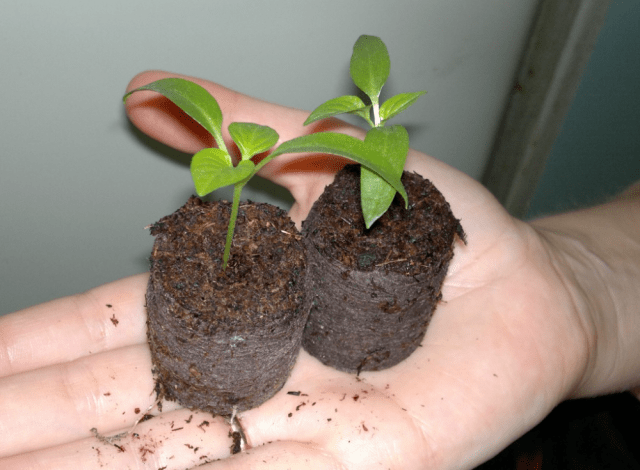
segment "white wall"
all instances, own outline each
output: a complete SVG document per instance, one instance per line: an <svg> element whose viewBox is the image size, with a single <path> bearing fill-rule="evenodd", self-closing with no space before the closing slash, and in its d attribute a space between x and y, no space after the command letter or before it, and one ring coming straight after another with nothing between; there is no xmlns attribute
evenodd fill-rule
<svg viewBox="0 0 640 470"><path fill-rule="evenodd" d="M0 222L0 314L88 288L145 270L152 239L143 227L178 208L192 192L187 156L171 151L137 134L124 117L121 95L130 78L141 70L157 68L208 78L251 95L292 106L310 109L329 98L349 92L348 63L353 43L360 34L380 35L389 48L393 70L386 94L425 89L429 92L399 121L409 127L413 146L480 178L537 2L533 0L465 0L269 1L249 0L129 1L38 1L3 2L0 8ZM268 196L259 184L243 193L247 198L288 204L287 195Z"/></svg>

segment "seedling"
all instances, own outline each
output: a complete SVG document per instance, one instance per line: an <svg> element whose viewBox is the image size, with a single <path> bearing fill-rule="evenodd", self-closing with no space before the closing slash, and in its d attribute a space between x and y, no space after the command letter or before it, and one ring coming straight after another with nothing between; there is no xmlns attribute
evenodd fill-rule
<svg viewBox="0 0 640 470"><path fill-rule="evenodd" d="M240 161L235 166L222 136L222 113L216 100L201 86L182 78L166 78L151 83L131 91L124 96L124 101L134 92L145 90L158 92L170 100L208 131L214 138L218 148L206 148L198 152L193 156L190 167L197 194L202 197L221 187L233 185L233 199L223 258L223 270L227 265L240 201L241 191L251 178L266 164L274 158L285 153L320 152L341 155L367 166L373 171L381 175L397 190L404 194L404 190L398 178L394 179L389 167L360 140L339 133L321 133L304 136L284 142L257 164L252 161L253 157L268 150L276 144L279 138L275 130L267 126L243 122L233 122L228 127L229 134L240 150Z"/></svg>
<svg viewBox="0 0 640 470"><path fill-rule="evenodd" d="M350 63L350 74L354 84L369 98L369 104L365 103L360 97L351 95L343 96L329 100L315 109L305 122L305 126L319 120L345 113L353 114L364 119L370 127L364 141L370 150L386 158L393 177L399 179L402 174L408 153L409 145L408 133L402 125L395 125L385 129L386 122L412 105L425 91L398 94L390 98L380 105L380 97L381 91L388 78L390 70L390 58L386 47L380 38L373 36L361 35L355 43ZM362 208L367 229L388 210L397 191L385 178L363 165L361 169L361 179L360 183Z"/></svg>
<svg viewBox="0 0 640 470"><path fill-rule="evenodd" d="M364 140L333 132L323 132L302 136L282 143L266 157L256 163L251 159L277 145L279 134L268 126L244 122L233 122L228 127L228 132L240 151L239 162L235 165L224 141L222 132L223 118L218 102L211 94L198 84L182 78L165 78L130 91L123 97L125 101L133 93L144 90L157 92L169 99L213 136L218 147L202 149L193 156L190 167L197 195L202 197L221 187L233 185L233 199L223 258L223 270L227 266L242 190L247 183L266 164L279 155L290 153L327 153L345 157L361 164L361 182L362 206L367 228L388 209L396 192L400 193L408 205L407 196L400 180L409 147L408 134L402 126L383 127L388 120L408 107L424 92L400 94L379 105L380 92L389 74L389 57L386 47L378 37L361 36L355 44L351 61L350 72L355 84L369 97L371 103L367 105L358 96L343 96L324 103L311 114L305 124L343 113L351 113L363 117L371 126Z"/></svg>

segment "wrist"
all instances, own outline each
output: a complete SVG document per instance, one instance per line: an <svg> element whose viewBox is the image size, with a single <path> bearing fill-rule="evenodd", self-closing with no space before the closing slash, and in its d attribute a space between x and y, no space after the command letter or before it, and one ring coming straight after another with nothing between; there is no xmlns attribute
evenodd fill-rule
<svg viewBox="0 0 640 470"><path fill-rule="evenodd" d="M640 272L640 198L637 185L614 201L588 209L538 220L532 224L556 254L561 277L573 300L587 348L582 376L569 399L615 392L629 389L640 385Z"/></svg>

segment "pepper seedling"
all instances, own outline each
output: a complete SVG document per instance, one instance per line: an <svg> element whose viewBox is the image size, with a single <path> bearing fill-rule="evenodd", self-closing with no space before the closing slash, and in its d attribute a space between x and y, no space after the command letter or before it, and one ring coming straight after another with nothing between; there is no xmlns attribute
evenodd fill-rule
<svg viewBox="0 0 640 470"><path fill-rule="evenodd" d="M370 150L386 158L393 177L399 179L403 171L409 148L409 140L407 131L402 125L395 125L385 129L386 122L411 106L425 91L398 94L390 98L380 105L380 97L381 91L388 78L390 71L390 59L387 48L381 39L375 36L361 35L355 43L350 62L350 75L354 83L369 99L368 105L359 96L347 95L332 99L318 106L305 121L305 125L340 114L349 113L363 118L370 127L364 141ZM362 207L366 227L370 228L375 221L387 211L397 191L385 178L363 165L361 169L361 179L360 183Z"/></svg>
<svg viewBox="0 0 640 470"><path fill-rule="evenodd" d="M233 199L223 258L223 270L227 267L242 189L255 174L267 163L280 155L288 153L330 153L348 158L359 163L378 175L396 191L400 192L406 201L407 197L396 171L373 146L364 141L343 134L328 132L305 135L282 143L268 155L255 164L252 158L272 148L279 140L279 134L270 127L253 123L241 122L233 122L228 127L228 132L240 151L239 163L235 165L225 143L222 132L223 118L218 102L206 89L191 81L182 78L172 77L155 81L130 91L122 97L125 102L131 94L140 91L153 91L165 96L212 135L218 147L202 149L192 157L190 168L197 195L202 197L221 187L233 185Z"/></svg>

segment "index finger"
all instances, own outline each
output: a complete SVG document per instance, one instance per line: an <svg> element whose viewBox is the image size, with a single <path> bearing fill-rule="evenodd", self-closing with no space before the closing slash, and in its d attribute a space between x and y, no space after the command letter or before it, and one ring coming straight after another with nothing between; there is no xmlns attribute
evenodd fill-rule
<svg viewBox="0 0 640 470"><path fill-rule="evenodd" d="M145 342L146 313L144 297L148 275L141 274L110 283L80 294L55 300L4 316L0 318L0 377L74 360L83 356L117 348Z"/></svg>
<svg viewBox="0 0 640 470"><path fill-rule="evenodd" d="M198 84L204 88L216 99L223 113L225 126L232 122L253 122L263 125L268 125L278 130L282 139L286 140L311 131L302 125L308 113L295 109L269 103L237 92L216 83L194 77L161 71L146 71L135 76L127 86L127 92L154 81L170 77L183 78ZM154 92L140 91L129 96L125 104L127 113L132 122L145 133L157 140L184 152L194 153L204 147L210 147L214 145L213 137L196 122L185 118L184 114L166 98ZM225 140L230 137L225 132Z"/></svg>

